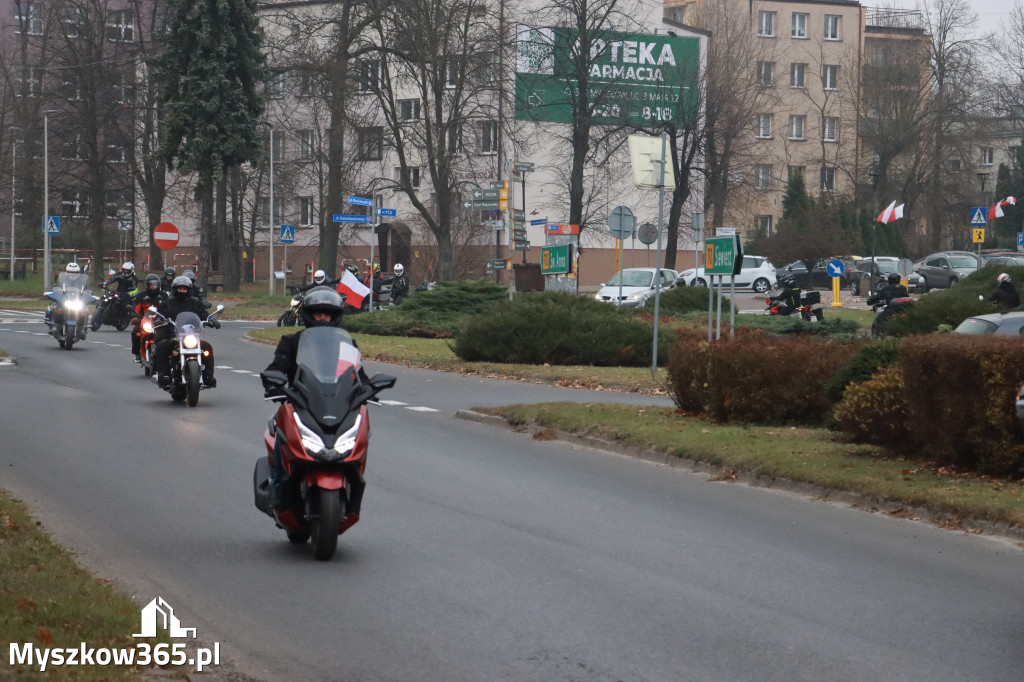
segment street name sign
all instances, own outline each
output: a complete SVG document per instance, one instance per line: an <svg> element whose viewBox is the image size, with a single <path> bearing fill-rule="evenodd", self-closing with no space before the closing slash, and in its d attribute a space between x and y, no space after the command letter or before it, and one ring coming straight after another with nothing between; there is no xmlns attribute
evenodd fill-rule
<svg viewBox="0 0 1024 682"><path fill-rule="evenodd" d="M347 203L351 205L369 206L373 207L373 201L371 198L355 197L351 196L347 198Z"/></svg>
<svg viewBox="0 0 1024 682"><path fill-rule="evenodd" d="M371 217L364 215L354 215L336 214L333 216L334 222L349 223L367 223L371 222Z"/></svg>
<svg viewBox="0 0 1024 682"><path fill-rule="evenodd" d="M742 263L742 248L738 234L733 236L708 238L705 243L705 274L710 275L726 275L739 274Z"/></svg>
<svg viewBox="0 0 1024 682"><path fill-rule="evenodd" d="M377 208L376 212L378 216L387 216L392 217L396 216L396 209L381 208Z"/></svg>
<svg viewBox="0 0 1024 682"><path fill-rule="evenodd" d="M571 272L572 262L571 254L572 248L570 244L556 246L542 247L541 252L541 266L542 274L567 274Z"/></svg>
<svg viewBox="0 0 1024 682"><path fill-rule="evenodd" d="M470 200L463 203L464 208L470 210L485 210L498 209L500 208L499 201L493 200Z"/></svg>

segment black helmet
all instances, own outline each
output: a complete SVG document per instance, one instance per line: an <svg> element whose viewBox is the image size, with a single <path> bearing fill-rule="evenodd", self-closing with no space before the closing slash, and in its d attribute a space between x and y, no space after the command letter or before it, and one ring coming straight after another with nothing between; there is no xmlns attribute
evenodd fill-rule
<svg viewBox="0 0 1024 682"><path fill-rule="evenodd" d="M158 275L154 274L150 274L146 276L145 282L146 290L152 292L158 291L160 288L160 279Z"/></svg>
<svg viewBox="0 0 1024 682"><path fill-rule="evenodd" d="M888 283L894 285L900 283L901 277L898 273L890 273L887 278Z"/></svg>
<svg viewBox="0 0 1024 682"><path fill-rule="evenodd" d="M173 280L176 275L176 271L174 267L170 267L165 268L164 273L164 278Z"/></svg>
<svg viewBox="0 0 1024 682"><path fill-rule="evenodd" d="M300 312L304 325L308 328L319 326L339 326L341 321L343 309L343 297L331 287L319 286L313 288L305 295ZM314 318L314 313L326 313L330 314L330 319L325 321L319 321Z"/></svg>
<svg viewBox="0 0 1024 682"><path fill-rule="evenodd" d="M175 297L181 299L186 299L192 296L192 281L187 277L183 275L175 278L172 284L172 292ZM187 291L183 292L179 291L179 288L187 288Z"/></svg>
<svg viewBox="0 0 1024 682"><path fill-rule="evenodd" d="M188 278L193 285L196 280L196 274L191 270L185 270L182 275Z"/></svg>
<svg viewBox="0 0 1024 682"><path fill-rule="evenodd" d="M778 281L779 284L784 287L792 287L796 286L797 281L795 275L790 274L786 274L779 278Z"/></svg>

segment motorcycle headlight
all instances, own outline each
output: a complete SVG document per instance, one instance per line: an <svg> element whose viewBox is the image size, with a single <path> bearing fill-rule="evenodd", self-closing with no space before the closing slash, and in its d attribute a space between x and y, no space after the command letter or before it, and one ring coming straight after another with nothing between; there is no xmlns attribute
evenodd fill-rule
<svg viewBox="0 0 1024 682"><path fill-rule="evenodd" d="M142 323L142 330L148 334L153 333L153 324L149 319L145 319Z"/></svg>
<svg viewBox="0 0 1024 682"><path fill-rule="evenodd" d="M83 305L81 301L73 300L65 302L65 307L68 311L76 313L81 311L83 309Z"/></svg>
<svg viewBox="0 0 1024 682"><path fill-rule="evenodd" d="M348 430L338 438L333 449L341 456L345 456L353 450L356 444L358 434L361 423L362 414L356 417L355 424Z"/></svg>
<svg viewBox="0 0 1024 682"><path fill-rule="evenodd" d="M298 415L293 412L293 418L298 428L303 446L308 452L318 454L323 450L325 450L325 446L321 437L316 433L304 425Z"/></svg>
<svg viewBox="0 0 1024 682"><path fill-rule="evenodd" d="M199 338L195 335L190 334L185 336L182 340L182 345L186 348L191 349L196 349L199 345Z"/></svg>
<svg viewBox="0 0 1024 682"><path fill-rule="evenodd" d="M291 301L291 306L294 307L298 305L299 301L299 299L293 298Z"/></svg>

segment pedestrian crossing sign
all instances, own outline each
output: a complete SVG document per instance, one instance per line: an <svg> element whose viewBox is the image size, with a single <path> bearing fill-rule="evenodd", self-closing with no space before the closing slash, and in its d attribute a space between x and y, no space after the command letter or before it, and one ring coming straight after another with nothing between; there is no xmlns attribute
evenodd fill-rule
<svg viewBox="0 0 1024 682"><path fill-rule="evenodd" d="M987 224L987 215L985 207L976 207L971 209L971 218L970 222L971 226L976 226L985 227Z"/></svg>
<svg viewBox="0 0 1024 682"><path fill-rule="evenodd" d="M60 235L60 216L49 216L46 223L47 231L47 235Z"/></svg>
<svg viewBox="0 0 1024 682"><path fill-rule="evenodd" d="M295 239L294 234L294 225L280 225L280 242L286 244L290 243L294 243Z"/></svg>

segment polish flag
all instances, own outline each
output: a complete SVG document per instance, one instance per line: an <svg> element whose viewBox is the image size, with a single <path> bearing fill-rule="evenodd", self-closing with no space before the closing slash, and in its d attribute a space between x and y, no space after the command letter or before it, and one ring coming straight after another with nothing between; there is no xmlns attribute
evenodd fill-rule
<svg viewBox="0 0 1024 682"><path fill-rule="evenodd" d="M1003 206L1008 205L1016 205L1015 197L1009 195L1006 199L998 203L989 209L988 214L988 219L990 220L1001 217L1005 215L1002 209Z"/></svg>
<svg viewBox="0 0 1024 682"><path fill-rule="evenodd" d="M889 206L880 213L876 220L876 222L887 224L892 221L900 219L903 217L904 204L896 205L895 199Z"/></svg>
<svg viewBox="0 0 1024 682"><path fill-rule="evenodd" d="M338 293L345 297L346 303L357 308L361 307L363 299L369 294L371 290L360 282L350 271L345 270L343 275L336 289Z"/></svg>

